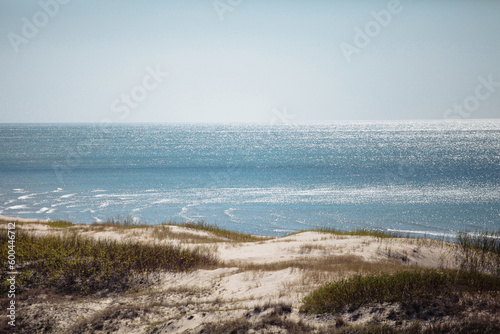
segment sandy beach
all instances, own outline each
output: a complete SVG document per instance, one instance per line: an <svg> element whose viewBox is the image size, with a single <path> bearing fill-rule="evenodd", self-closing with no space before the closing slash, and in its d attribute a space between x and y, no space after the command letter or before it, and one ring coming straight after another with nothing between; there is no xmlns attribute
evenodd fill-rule
<svg viewBox="0 0 500 334"><path fill-rule="evenodd" d="M49 318L55 333L69 332L164 333L202 333L207 324L215 324L236 319L245 319L250 322L258 322L277 314L290 321L299 322L318 330L333 325L340 317L350 325L361 325L381 319L390 324L396 323L387 319L387 315L395 309L396 305L374 308L362 308L355 312L342 315L307 315L299 311L304 296L325 283L361 274L386 272L391 273L409 267L434 268L455 268L457 264L452 243L427 239L381 238L370 236L350 236L308 231L278 238L264 238L260 241L246 242L235 242L205 231L176 226L153 226L130 228L108 226L74 225L64 228L55 228L46 223L17 219L16 229L27 231L37 235L74 233L104 240L158 244L176 244L188 248L199 248L216 255L220 263L216 268L202 269L185 272L162 272L156 275L144 286L122 294L113 293L102 296L58 296L45 292L40 295L24 295L19 312L35 327ZM1 227L5 229L8 225L2 222ZM277 326L275 333L282 333ZM270 332L268 327L262 333Z"/></svg>
<svg viewBox="0 0 500 334"><path fill-rule="evenodd" d="M12 217L0 215L0 222L12 222L31 223L39 223L46 222L43 220L26 218Z"/></svg>

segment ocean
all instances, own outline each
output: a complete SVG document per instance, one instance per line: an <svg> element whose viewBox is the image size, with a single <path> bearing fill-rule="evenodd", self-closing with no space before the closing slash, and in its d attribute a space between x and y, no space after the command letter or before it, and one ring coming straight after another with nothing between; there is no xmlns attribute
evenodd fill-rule
<svg viewBox="0 0 500 334"><path fill-rule="evenodd" d="M123 124L0 124L0 215L67 221L87 224L104 221L108 218L129 215L138 222L153 224L169 222L203 221L236 231L261 235L278 236L301 230L328 227L347 230L360 228L399 232L431 237L452 237L460 230L480 231L500 229L500 120L437 121L335 122L321 124L263 125Z"/></svg>

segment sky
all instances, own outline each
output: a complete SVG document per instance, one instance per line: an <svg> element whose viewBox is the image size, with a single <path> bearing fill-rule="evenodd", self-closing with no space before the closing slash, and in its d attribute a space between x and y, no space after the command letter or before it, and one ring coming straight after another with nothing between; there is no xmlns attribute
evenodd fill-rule
<svg viewBox="0 0 500 334"><path fill-rule="evenodd" d="M181 1L87 0L0 0L0 123L136 122L253 123L280 123L359 120L471 119L500 118L500 0L391 0L387 1L283 0L185 0Z"/></svg>

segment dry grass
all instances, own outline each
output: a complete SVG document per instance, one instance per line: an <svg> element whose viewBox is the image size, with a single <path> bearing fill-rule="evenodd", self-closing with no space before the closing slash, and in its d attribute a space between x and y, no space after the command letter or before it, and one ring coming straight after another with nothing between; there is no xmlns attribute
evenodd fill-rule
<svg viewBox="0 0 500 334"><path fill-rule="evenodd" d="M218 241L247 242L256 242L274 239L269 237L262 237L249 234L242 233L236 232L221 228L219 226L212 224L208 224L202 221L195 223L166 223L163 225L172 226L178 226L187 228L197 230L208 232L223 239Z"/></svg>
<svg viewBox="0 0 500 334"><path fill-rule="evenodd" d="M199 334L211 334L246 333L250 332L255 333L282 333L297 334L310 333L315 329L300 320L299 321L288 319L288 315L292 312L292 306L285 304L271 304L269 303L261 306L257 306L250 312L246 313L243 317L220 323L212 323L206 324ZM252 318L257 318L251 322ZM266 313L261 316L262 312ZM265 312L270 309L270 312Z"/></svg>
<svg viewBox="0 0 500 334"><path fill-rule="evenodd" d="M299 250L299 254L308 254L312 252L313 251L321 251L326 253L328 250L330 248L324 245L317 244L311 243L307 243L309 244L304 244L300 245Z"/></svg>
<svg viewBox="0 0 500 334"><path fill-rule="evenodd" d="M178 247L94 239L81 236L75 233L64 235L47 235L37 236L18 229L16 233L16 260L18 270L22 268L21 273L17 278L18 287L22 291L36 287L43 287L64 293L85 295L97 292L125 290L139 282L143 281L151 274L160 270L175 271L183 271L203 267L214 267L217 263L216 258L198 248L189 250ZM3 296L8 290L5 271L1 271L0 292ZM7 247L1 247L0 251L1 265L7 268ZM8 240L7 231L0 231L0 244L6 245Z"/></svg>
<svg viewBox="0 0 500 334"><path fill-rule="evenodd" d="M407 309L413 308L418 309L429 306L434 301L439 298L457 298L463 295L463 293L495 291L500 291L500 277L482 274L477 272L425 270L416 270L409 272L398 272L394 274L385 273L380 275L356 276L333 283L329 283L305 297L301 311L308 313L336 313L347 310L355 310L362 306L377 303L399 303Z"/></svg>
<svg viewBox="0 0 500 334"><path fill-rule="evenodd" d="M63 221L50 221L52 222L47 222L46 225L53 228L64 228L76 226L74 224L69 222Z"/></svg>
<svg viewBox="0 0 500 334"><path fill-rule="evenodd" d="M459 251L457 254L457 258L460 262L461 269L466 270L485 272L500 276L500 230L494 232L473 233L467 232L459 232L457 239L457 243Z"/></svg>
<svg viewBox="0 0 500 334"><path fill-rule="evenodd" d="M151 310L148 306L126 305L121 305L117 306L114 306L107 308L87 319L83 318L70 328L67 332L72 334L89 333L94 333L97 331L101 331L109 333L118 331L120 329L122 321L133 320L142 316L151 311Z"/></svg>
<svg viewBox="0 0 500 334"><path fill-rule="evenodd" d="M334 272L370 273L391 272L403 269L403 267L400 262L391 260L384 260L376 262L365 261L360 256L352 255L331 255L314 258L302 258L291 260L260 264L256 263L249 263L238 261L233 261L222 264L226 267L238 267L242 271L277 271L289 268L294 268L307 271Z"/></svg>
<svg viewBox="0 0 500 334"><path fill-rule="evenodd" d="M323 227L325 228L315 229L311 231L331 234L339 236L369 236L376 237L381 239L392 238L404 238L403 234L392 232L386 232L378 230L359 229L348 231L344 231L333 228ZM304 232L306 231L301 231Z"/></svg>
<svg viewBox="0 0 500 334"><path fill-rule="evenodd" d="M250 234L240 233L221 228L216 225L208 224L204 222L190 223L177 223L171 222L158 225L147 225L141 221L137 221L130 217L124 217L118 216L115 218L110 218L102 223L93 223L90 227L91 231L112 231L130 236L135 234L129 230L134 229L145 231L143 233L149 233L155 239L160 241L167 240L176 240L181 243L192 244L210 243L233 242L263 242L274 238L255 236ZM171 227L175 226L187 229L184 231L174 231ZM198 231L207 233L206 234L200 233L195 233ZM139 231L135 236L139 236Z"/></svg>
<svg viewBox="0 0 500 334"><path fill-rule="evenodd" d="M155 239L160 241L167 240L176 240L182 243L192 244L215 243L223 242L227 242L227 240L220 237L215 237L208 235L202 235L195 233L177 231L173 231L170 226L155 226L150 229L151 236Z"/></svg>

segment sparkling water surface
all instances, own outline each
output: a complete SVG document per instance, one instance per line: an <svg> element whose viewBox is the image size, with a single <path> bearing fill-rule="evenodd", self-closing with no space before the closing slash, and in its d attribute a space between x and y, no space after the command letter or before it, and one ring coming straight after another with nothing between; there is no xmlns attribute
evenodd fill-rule
<svg viewBox="0 0 500 334"><path fill-rule="evenodd" d="M108 125L76 124L72 125L0 124L0 215L90 223L119 215L130 215L151 225L171 221L181 222L201 220L234 230L256 234L277 236L299 230L323 227L346 229L364 228L408 232L433 236L452 236L459 230L498 230L500 226L500 120L495 120L442 121L368 122L344 122L321 124L273 125L164 125L152 124Z"/></svg>

